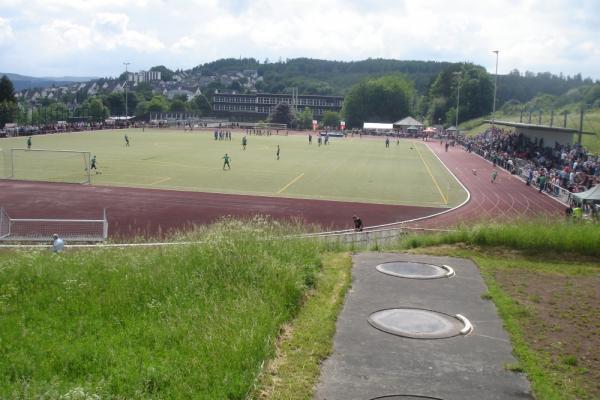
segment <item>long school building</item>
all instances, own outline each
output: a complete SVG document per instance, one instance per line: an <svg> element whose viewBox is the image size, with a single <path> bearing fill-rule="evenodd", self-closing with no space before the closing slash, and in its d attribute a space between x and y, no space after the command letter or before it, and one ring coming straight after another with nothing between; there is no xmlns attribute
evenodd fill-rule
<svg viewBox="0 0 600 400"><path fill-rule="evenodd" d="M216 93L213 97L213 115L220 117L230 117L237 120L244 121L256 121L266 119L277 104L282 103L286 103L293 107L295 102L295 107L300 111L307 107L312 109L315 119L320 120L323 114L327 111L341 112L344 97L338 96L304 95L299 95L295 98L290 94L276 94L266 93L244 94L234 94Z"/></svg>

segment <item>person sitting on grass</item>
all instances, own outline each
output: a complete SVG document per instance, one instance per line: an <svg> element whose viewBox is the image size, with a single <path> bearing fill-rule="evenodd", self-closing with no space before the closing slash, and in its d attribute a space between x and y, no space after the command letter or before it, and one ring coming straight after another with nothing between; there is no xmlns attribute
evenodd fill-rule
<svg viewBox="0 0 600 400"><path fill-rule="evenodd" d="M59 237L59 235L55 233L53 236L53 240L52 249L54 253L59 253L63 251L64 249L64 243L63 239Z"/></svg>

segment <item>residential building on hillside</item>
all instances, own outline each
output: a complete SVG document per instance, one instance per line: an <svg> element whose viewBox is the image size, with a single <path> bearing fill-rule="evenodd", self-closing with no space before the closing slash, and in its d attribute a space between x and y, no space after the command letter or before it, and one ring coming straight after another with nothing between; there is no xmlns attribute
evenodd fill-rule
<svg viewBox="0 0 600 400"><path fill-rule="evenodd" d="M212 98L213 106L213 115L220 117L231 117L240 121L254 121L265 119L275 107L278 103L285 103L294 106L293 102L293 98L291 94L256 93L250 94L221 93L216 92ZM307 107L312 109L315 119L319 120L326 111L340 112L343 104L343 96L298 95L295 107L300 111Z"/></svg>
<svg viewBox="0 0 600 400"><path fill-rule="evenodd" d="M138 83L149 81L157 81L161 80L161 71L142 71L136 72L129 72L128 75L127 80L131 82Z"/></svg>

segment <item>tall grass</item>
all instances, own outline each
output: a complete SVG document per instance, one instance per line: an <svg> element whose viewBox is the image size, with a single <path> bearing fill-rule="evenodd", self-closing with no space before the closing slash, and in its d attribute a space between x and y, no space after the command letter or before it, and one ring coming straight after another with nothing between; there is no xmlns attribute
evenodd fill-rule
<svg viewBox="0 0 600 400"><path fill-rule="evenodd" d="M320 244L305 240L270 240L273 231L281 232L285 229L260 222L248 223L228 221L203 232L203 244L148 249L100 249L88 251L71 251L59 255L41 251L0 253L0 398L25 399L243 399L251 388L264 360L270 356L280 326L297 312L306 289L312 285L320 265Z"/></svg>
<svg viewBox="0 0 600 400"><path fill-rule="evenodd" d="M403 248L412 248L436 245L462 243L480 246L501 246L519 250L543 253L546 252L571 253L589 256L600 256L600 225L587 223L583 224L566 223L562 222L530 221L525 220L520 222L497 224L483 224L472 227L460 227L455 231L429 235L411 235L401 238L399 245Z"/></svg>

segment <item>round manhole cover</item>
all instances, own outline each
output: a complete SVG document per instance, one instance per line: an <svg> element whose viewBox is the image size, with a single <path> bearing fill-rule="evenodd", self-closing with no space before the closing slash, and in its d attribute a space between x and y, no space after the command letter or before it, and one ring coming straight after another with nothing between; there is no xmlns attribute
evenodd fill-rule
<svg viewBox="0 0 600 400"><path fill-rule="evenodd" d="M429 279L448 278L455 275L454 270L450 267L445 265L441 266L426 263L399 261L389 262L377 265L376 269L382 273L398 277L413 279Z"/></svg>
<svg viewBox="0 0 600 400"><path fill-rule="evenodd" d="M440 339L453 337L461 334L466 335L472 331L472 326L466 318L459 314L452 316L444 313L428 310L412 308L395 308L393 309L386 309L375 312L369 316L368 321L375 328L388 333L402 337L420 339Z"/></svg>
<svg viewBox="0 0 600 400"><path fill-rule="evenodd" d="M426 399L433 400L442 400L442 399L435 397L424 396L414 395L391 395L387 396L377 397L370 400L428 400Z"/></svg>

